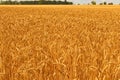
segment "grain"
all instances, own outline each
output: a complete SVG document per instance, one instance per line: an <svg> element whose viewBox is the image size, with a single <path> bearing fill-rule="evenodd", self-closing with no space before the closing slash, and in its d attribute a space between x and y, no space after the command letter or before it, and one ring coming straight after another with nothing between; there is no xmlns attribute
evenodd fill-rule
<svg viewBox="0 0 120 80"><path fill-rule="evenodd" d="M0 80L120 80L120 6L66 6L58 5L60 6L55 5L43 6L12 6L0 6Z"/></svg>

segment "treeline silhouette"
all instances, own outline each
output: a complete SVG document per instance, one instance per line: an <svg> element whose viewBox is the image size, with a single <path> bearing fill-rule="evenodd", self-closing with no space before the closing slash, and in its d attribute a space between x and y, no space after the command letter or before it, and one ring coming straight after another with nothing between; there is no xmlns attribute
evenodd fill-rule
<svg viewBox="0 0 120 80"><path fill-rule="evenodd" d="M113 5L113 3L111 2L109 3L105 2L101 2L103 3L99 3L99 5ZM97 4L96 1L92 0L94 1L91 1L92 6L93 5L96 5Z"/></svg>
<svg viewBox="0 0 120 80"><path fill-rule="evenodd" d="M28 5L38 5L47 4L45 5L53 4L57 5L61 4L66 5L72 5L74 3L70 2L66 1L67 0L63 1L48 1L44 0L36 1L14 1L8 0L10 1L1 1L0 5L1 4L5 4L3 5L7 4L6 5L12 4L11 5L17 4Z"/></svg>

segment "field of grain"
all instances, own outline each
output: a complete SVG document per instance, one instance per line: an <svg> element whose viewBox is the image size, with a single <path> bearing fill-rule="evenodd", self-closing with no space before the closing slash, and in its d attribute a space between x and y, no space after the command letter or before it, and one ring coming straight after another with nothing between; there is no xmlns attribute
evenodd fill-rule
<svg viewBox="0 0 120 80"><path fill-rule="evenodd" d="M0 6L0 80L120 80L120 6L61 6L56 6L49 5L51 6Z"/></svg>

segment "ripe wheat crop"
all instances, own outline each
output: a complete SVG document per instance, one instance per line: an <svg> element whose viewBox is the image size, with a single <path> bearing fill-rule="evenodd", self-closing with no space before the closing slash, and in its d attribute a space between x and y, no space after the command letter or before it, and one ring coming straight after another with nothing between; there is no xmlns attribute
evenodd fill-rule
<svg viewBox="0 0 120 80"><path fill-rule="evenodd" d="M0 80L120 80L120 6L66 6L58 5L60 6L53 5L55 6L49 5L51 6L0 6Z"/></svg>

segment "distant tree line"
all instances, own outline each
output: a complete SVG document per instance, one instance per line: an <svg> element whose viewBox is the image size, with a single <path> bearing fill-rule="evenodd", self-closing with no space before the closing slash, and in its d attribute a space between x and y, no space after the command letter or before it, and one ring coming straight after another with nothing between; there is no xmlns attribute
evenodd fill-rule
<svg viewBox="0 0 120 80"><path fill-rule="evenodd" d="M99 5L114 5L112 2L108 3L107 2L103 2L98 4ZM88 5L97 5L96 1L94 0L92 0L90 4L89 2ZM78 5L80 5L79 3ZM120 5L120 4L119 3L119 5Z"/></svg>
<svg viewBox="0 0 120 80"><path fill-rule="evenodd" d="M113 3L112 2L108 3L107 2L104 2L99 4L100 5L113 5ZM92 6L93 5L96 5L96 1L91 1Z"/></svg>
<svg viewBox="0 0 120 80"><path fill-rule="evenodd" d="M100 3L100 5L113 5L113 3L112 2L108 3L106 2L102 2L104 3Z"/></svg>
<svg viewBox="0 0 120 80"><path fill-rule="evenodd" d="M1 1L0 5L1 4L14 4L12 5L17 4L30 5L34 4L32 5L37 4L35 5L40 4L49 4L47 5L52 4L61 4L65 5L63 4L67 5L65 4L69 5L74 4L72 2L68 2L67 0L62 1L58 1L54 0L54 1L47 0L43 0L35 1L37 0L31 1L33 0L29 1L24 0L23 2L23 0L21 1L14 0L16 1L7 0L9 1Z"/></svg>

